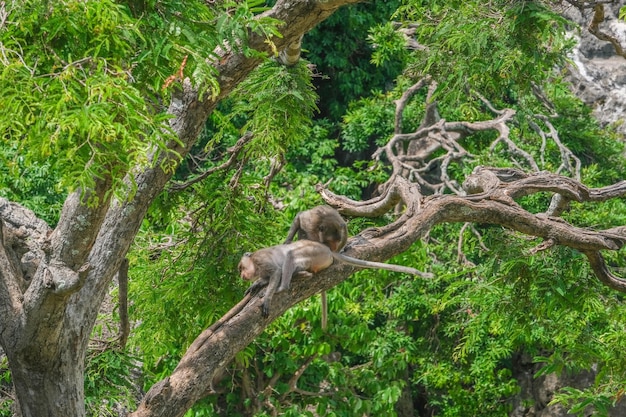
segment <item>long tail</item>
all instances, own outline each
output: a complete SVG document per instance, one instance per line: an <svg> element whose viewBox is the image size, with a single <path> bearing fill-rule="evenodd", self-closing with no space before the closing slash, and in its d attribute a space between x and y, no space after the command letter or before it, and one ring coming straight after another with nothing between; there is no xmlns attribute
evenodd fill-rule
<svg viewBox="0 0 626 417"><path fill-rule="evenodd" d="M419 276L423 278L433 278L435 274L420 271L414 268L393 264L388 264L370 261L368 261L350 257L342 254L334 253L333 252L333 256L340 261L356 266L367 268L383 269L392 271L397 272L410 274Z"/></svg>

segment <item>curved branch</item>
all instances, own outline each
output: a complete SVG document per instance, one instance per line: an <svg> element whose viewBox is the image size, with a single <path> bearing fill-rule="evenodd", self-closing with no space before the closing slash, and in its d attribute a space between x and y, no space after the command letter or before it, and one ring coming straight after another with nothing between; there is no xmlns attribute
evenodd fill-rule
<svg viewBox="0 0 626 417"><path fill-rule="evenodd" d="M587 257L594 272L600 281L612 289L622 292L626 292L626 280L617 277L610 272L604 260L604 257L597 251L588 251L584 253Z"/></svg>
<svg viewBox="0 0 626 417"><path fill-rule="evenodd" d="M594 4L594 14L588 28L588 31L599 39L610 42L615 50L616 54L626 59L626 50L622 46L617 38L606 33L600 30L599 26L604 20L604 6L602 3Z"/></svg>
<svg viewBox="0 0 626 417"><path fill-rule="evenodd" d="M401 200L401 196L397 192L396 187L383 186L383 192L379 195L367 201L357 201L341 195L335 194L327 188L327 184L316 184L316 191L321 194L322 198L335 208L342 214L350 216L369 217L376 217L388 212L393 207Z"/></svg>
<svg viewBox="0 0 626 417"><path fill-rule="evenodd" d="M417 82L411 87L405 91L400 99L395 101L396 108L395 115L395 124L394 133L398 134L402 133L402 123L403 113L405 108L408 103L409 99L418 91L425 86L426 83L430 81L430 77L425 77Z"/></svg>

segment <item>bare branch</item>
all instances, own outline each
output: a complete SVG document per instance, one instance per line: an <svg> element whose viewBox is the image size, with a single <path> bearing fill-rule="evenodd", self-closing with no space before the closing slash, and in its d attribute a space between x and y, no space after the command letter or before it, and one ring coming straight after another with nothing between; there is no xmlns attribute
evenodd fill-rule
<svg viewBox="0 0 626 417"><path fill-rule="evenodd" d="M350 216L376 217L388 212L401 200L401 196L397 193L397 189L392 187L382 186L381 194L367 201L358 201L350 199L344 196L338 195L332 192L327 188L327 184L316 184L316 190L329 204L337 208L340 213Z"/></svg>
<svg viewBox="0 0 626 417"><path fill-rule="evenodd" d="M583 253L585 253L594 272L601 282L613 289L622 292L626 292L626 280L617 277L610 272L602 256L599 251L588 251Z"/></svg>
<svg viewBox="0 0 626 417"><path fill-rule="evenodd" d="M459 233L459 237L457 245L457 262L470 266L475 266L472 262L468 260L464 253L462 249L463 245L465 230L470 229L477 239L480 247L483 251L488 252L489 250L485 245L483 241L481 235L471 223L465 223L462 227Z"/></svg>
<svg viewBox="0 0 626 417"><path fill-rule="evenodd" d="M617 55L626 58L626 50L622 46L617 38L606 33L600 30L599 26L604 20L604 6L602 3L594 4L594 14L588 28L589 32L601 40L607 41L611 43Z"/></svg>
<svg viewBox="0 0 626 417"><path fill-rule="evenodd" d="M298 381L305 371L317 357L317 353L307 358L303 364L299 367L290 379L287 384L289 388L281 397L280 401L285 401L289 393L295 392L303 393L307 391L301 391L297 386Z"/></svg>
<svg viewBox="0 0 626 417"><path fill-rule="evenodd" d="M570 173L575 179L580 180L581 163L579 158L575 156L573 152L562 143L557 130L545 115L537 114L534 116L543 121L548 128L548 133L544 132L534 121L529 120L529 124L542 139L542 156L541 154L542 164L544 163L544 156L546 143L546 139L550 137L559 149L561 156L561 164L555 174L559 174L564 170Z"/></svg>
<svg viewBox="0 0 626 417"><path fill-rule="evenodd" d="M121 349L125 348L130 331L130 324L128 314L128 276L129 262L128 258L125 258L120 266L117 276L118 283L119 305L118 309L119 311L119 320L120 322L118 336L118 342Z"/></svg>
<svg viewBox="0 0 626 417"><path fill-rule="evenodd" d="M401 98L395 101L396 106L395 117L395 124L394 133L398 134L402 133L402 119L404 110L410 98L418 91L428 82L430 81L430 77L425 77L420 80L404 92Z"/></svg>
<svg viewBox="0 0 626 417"><path fill-rule="evenodd" d="M236 144L227 150L230 155L228 160L218 166L212 167L196 177L184 183L174 183L170 185L169 189L173 191L181 191L203 180L216 172L228 169L237 162L237 158L247 143L248 143L254 138L254 134L251 132L246 132L236 143Z"/></svg>

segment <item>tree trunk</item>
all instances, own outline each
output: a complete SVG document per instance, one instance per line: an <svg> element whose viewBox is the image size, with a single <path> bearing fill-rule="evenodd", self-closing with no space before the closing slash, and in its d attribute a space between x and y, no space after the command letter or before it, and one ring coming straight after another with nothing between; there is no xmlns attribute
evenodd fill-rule
<svg viewBox="0 0 626 417"><path fill-rule="evenodd" d="M58 359L41 367L34 366L19 355L15 356L9 356L9 360L13 382L22 417L85 416L84 387L84 354L78 355L70 355L68 350L63 350Z"/></svg>

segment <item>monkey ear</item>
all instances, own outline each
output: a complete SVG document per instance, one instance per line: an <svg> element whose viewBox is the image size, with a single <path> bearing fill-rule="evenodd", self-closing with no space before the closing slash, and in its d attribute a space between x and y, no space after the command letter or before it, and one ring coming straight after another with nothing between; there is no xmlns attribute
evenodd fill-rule
<svg viewBox="0 0 626 417"><path fill-rule="evenodd" d="M242 256L246 257L250 257L252 254L251 252L247 252Z"/></svg>

